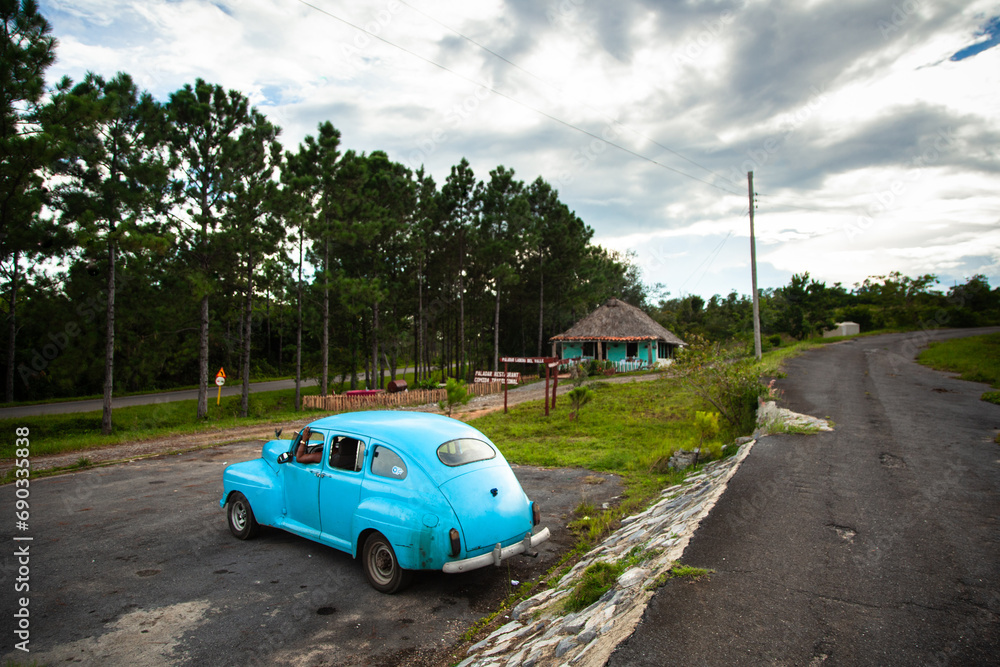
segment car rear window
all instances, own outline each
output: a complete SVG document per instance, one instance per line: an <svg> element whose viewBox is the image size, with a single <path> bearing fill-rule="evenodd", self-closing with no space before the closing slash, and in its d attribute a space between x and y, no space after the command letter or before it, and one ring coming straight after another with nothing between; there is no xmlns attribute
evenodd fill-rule
<svg viewBox="0 0 1000 667"><path fill-rule="evenodd" d="M468 438L463 438L445 442L437 448L438 459L447 466L454 467L494 458L496 454L495 450L487 443L479 440Z"/></svg>

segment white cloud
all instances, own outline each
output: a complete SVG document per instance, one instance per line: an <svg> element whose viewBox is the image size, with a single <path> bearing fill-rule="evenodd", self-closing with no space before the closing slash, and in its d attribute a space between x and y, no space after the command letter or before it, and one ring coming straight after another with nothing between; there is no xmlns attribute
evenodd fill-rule
<svg viewBox="0 0 1000 667"><path fill-rule="evenodd" d="M122 0L41 0L60 44L50 78L125 70L160 99L198 78L242 91L284 129L282 138L291 148L326 119L341 130L345 148L381 150L414 167L425 163L440 185L453 164L467 156L480 179L501 163L529 181L540 175L550 182L607 247L635 250L648 282L664 282L673 293L749 291L746 170L754 170L759 200L757 231L761 286L778 286L794 272L852 285L870 274L939 272L948 280L981 270L1000 284L997 213L1000 209L1000 130L1000 49L993 48L956 63L948 58L973 42L980 26L997 11L994 0L974 0L963 4L768 0L678 3L494 0L485 3L409 1L418 11L392 0L360 4L339 0L317 0L315 6L376 33L414 56L294 0L152 0L139 4ZM450 26L529 70L533 76L513 68L440 25ZM667 169L613 147L607 140L665 165ZM541 115L545 113L584 129L602 141Z"/></svg>

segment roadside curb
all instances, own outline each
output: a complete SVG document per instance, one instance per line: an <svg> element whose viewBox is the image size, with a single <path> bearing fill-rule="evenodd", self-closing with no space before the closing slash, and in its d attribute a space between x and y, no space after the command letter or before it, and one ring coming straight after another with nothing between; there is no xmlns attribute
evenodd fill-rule
<svg viewBox="0 0 1000 667"><path fill-rule="evenodd" d="M583 557L555 586L522 601L509 614L510 621L467 650L468 656L456 667L546 667L554 665L603 666L616 646L633 632L654 592L680 557L701 521L708 515L756 441L750 439L730 458L706 464L701 471L687 478L683 484L670 487L661 492L660 500L643 512L625 519L624 525ZM639 562L619 576L614 586L596 602L580 612L563 615L563 604L590 565L599 562L615 563L627 557Z"/></svg>

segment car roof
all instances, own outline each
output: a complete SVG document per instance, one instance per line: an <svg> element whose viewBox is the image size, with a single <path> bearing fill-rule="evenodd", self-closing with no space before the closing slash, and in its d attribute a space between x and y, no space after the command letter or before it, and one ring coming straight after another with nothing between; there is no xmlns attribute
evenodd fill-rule
<svg viewBox="0 0 1000 667"><path fill-rule="evenodd" d="M333 415L310 423L309 427L327 429L340 429L373 437L387 444L393 444L410 453L427 452L436 457L436 448L442 443L459 438L473 438L492 443L483 433L466 423L441 415L430 413L394 411L361 411Z"/></svg>
<svg viewBox="0 0 1000 667"><path fill-rule="evenodd" d="M500 465L510 467L504 456L490 439L477 429L463 422L441 415L430 413L394 411L362 411L334 415L314 421L308 426L322 429L341 430L350 433L369 436L382 443L393 446L424 470L437 485L455 477L477 469ZM441 444L459 438L474 438L491 444L496 453L494 458L457 467L447 467L437 458L437 449Z"/></svg>

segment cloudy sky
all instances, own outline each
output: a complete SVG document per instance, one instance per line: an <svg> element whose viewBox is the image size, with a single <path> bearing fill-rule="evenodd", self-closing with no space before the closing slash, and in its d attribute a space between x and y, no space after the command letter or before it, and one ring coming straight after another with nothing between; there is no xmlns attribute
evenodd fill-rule
<svg viewBox="0 0 1000 667"><path fill-rule="evenodd" d="M595 230L595 240L609 248L634 251L647 283L663 283L671 295L751 292L747 172L752 170L758 195L755 221L760 287L780 287L796 272L849 287L867 277L896 270L910 276L934 272L945 288L978 272L1000 286L1000 47L1000 0L492 0L487 2L410 0L40 0L61 45L49 79L126 71L159 99L199 77L243 92L279 126L290 149L328 119L342 132L343 146L360 151L382 150L415 168L423 163L441 185L451 166L466 156L480 179L501 163L527 182L541 175L558 189L563 200Z"/></svg>

